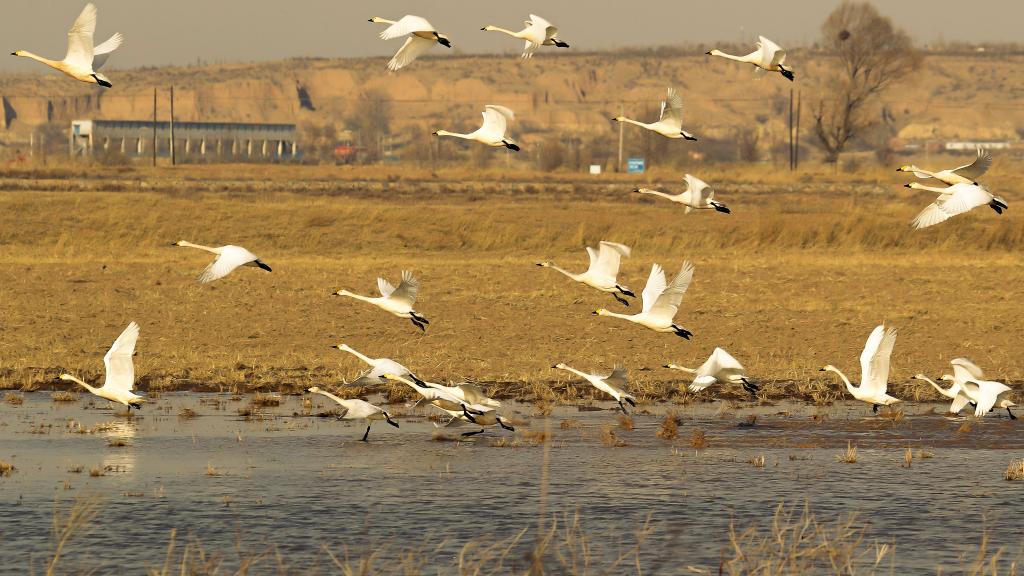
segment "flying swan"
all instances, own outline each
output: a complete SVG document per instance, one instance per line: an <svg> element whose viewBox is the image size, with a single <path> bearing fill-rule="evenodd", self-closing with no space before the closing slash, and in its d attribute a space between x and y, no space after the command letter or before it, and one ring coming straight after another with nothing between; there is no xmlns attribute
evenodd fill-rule
<svg viewBox="0 0 1024 576"><path fill-rule="evenodd" d="M860 387L854 387L844 373L830 364L823 367L819 370L835 372L842 379L851 395L856 399L872 405L873 412L877 413L878 405L889 405L902 401L886 394L890 358L897 334L896 328L891 327L887 328L883 325L879 325L873 331L866 342L865 347L860 357L862 373Z"/></svg>
<svg viewBox="0 0 1024 576"><path fill-rule="evenodd" d="M346 383L351 386L370 386L379 384L383 375L387 373L391 373L412 378L419 386L425 386L425 383L414 375L406 367L391 359L387 358L371 358L366 356L355 350L346 344L342 343L331 347L350 353L372 367L351 382Z"/></svg>
<svg viewBox="0 0 1024 576"><path fill-rule="evenodd" d="M184 240L180 240L172 245L176 246L197 248L218 255L217 259L206 267L198 278L199 283L204 284L223 278L240 266L258 267L269 272L273 271L269 266L248 250L240 246L228 245L217 247L209 247L192 243Z"/></svg>
<svg viewBox="0 0 1024 576"><path fill-rule="evenodd" d="M624 388L627 384L627 374L625 368L616 365L609 375L599 375L586 373L570 367L563 363L558 363L551 368L567 371L583 378L596 388L610 395L617 401L620 408L624 414L627 412L623 404L623 400L635 408L636 404L636 397L626 392Z"/></svg>
<svg viewBox="0 0 1024 576"><path fill-rule="evenodd" d="M953 375L943 374L938 380L953 382L948 389L941 388L938 384L922 374L917 374L912 378L927 382L941 394L952 400L948 413L957 414L969 403L976 404L963 392L963 384L968 380L980 380L985 378L982 369L967 358L955 358L949 362L953 367Z"/></svg>
<svg viewBox="0 0 1024 576"><path fill-rule="evenodd" d="M698 140L695 136L682 129L682 114L683 106L682 99L676 92L674 88L668 87L666 100L661 103L661 111L659 120L653 123L644 123L621 116L613 118L614 121L630 123L659 134L665 137L675 139L684 138L688 140Z"/></svg>
<svg viewBox="0 0 1024 576"><path fill-rule="evenodd" d="M92 3L88 3L75 21L68 33L68 50L63 60L59 61L50 60L25 50L16 50L12 55L33 59L53 68L77 80L109 88L113 85L108 78L99 71L106 62L112 52L122 44L123 36L117 32L106 41L97 46L93 46L97 15L97 9Z"/></svg>
<svg viewBox="0 0 1024 576"><path fill-rule="evenodd" d="M388 28L381 32L379 36L382 40L389 40L407 35L409 36L403 45L389 62L387 66L389 70L396 71L408 65L421 55L436 42L448 48L452 47L448 37L440 33L424 18L412 15L405 15L398 22L377 17L370 18L368 22L388 24Z"/></svg>
<svg viewBox="0 0 1024 576"><path fill-rule="evenodd" d="M529 59L542 45L555 46L561 48L569 48L569 44L557 38L558 29L545 19L531 13L530 20L525 21L526 28L518 32L513 31L490 25L485 26L480 30L487 31L494 31L504 33L516 38L525 40L524 50L522 54L522 59Z"/></svg>
<svg viewBox="0 0 1024 576"><path fill-rule="evenodd" d="M791 81L795 79L791 69L784 65L786 52L776 44L763 36L759 37L755 51L744 56L737 56L728 54L715 49L710 50L706 54L712 56L716 56L728 59L751 64L757 67L757 71L779 72L784 77Z"/></svg>
<svg viewBox="0 0 1024 576"><path fill-rule="evenodd" d="M65 373L58 376L61 380L74 382L87 389L90 393L110 401L126 405L129 413L132 407L141 410L141 403L147 401L144 397L134 394L135 375L133 361L134 350L140 333L139 325L132 321L114 342L104 357L105 379L103 386L96 388L73 376Z"/></svg>
<svg viewBox="0 0 1024 576"><path fill-rule="evenodd" d="M536 266L550 268L559 272L573 280L610 294L619 302L627 306L629 302L619 294L635 298L635 294L628 288L618 283L617 278L622 256L629 257L632 250L627 245L606 241L600 241L597 249L586 247L589 258L589 266L587 270L579 274L575 274L561 268L549 261L540 262Z"/></svg>
<svg viewBox="0 0 1024 576"><path fill-rule="evenodd" d="M673 195L645 188L634 189L635 193L655 195L681 204L685 207L684 213L689 213L693 210L708 209L713 209L719 212L730 214L730 209L723 203L714 200L714 190L704 181L690 174L684 174L684 181L687 185L687 189L683 192Z"/></svg>
<svg viewBox="0 0 1024 576"><path fill-rule="evenodd" d="M992 195L985 187L975 184L960 183L944 188L931 187L912 182L904 186L912 189L928 191L939 194L938 198L931 204L919 213L912 222L912 226L916 229L926 228L940 223L954 216L965 213L978 207L987 205L998 214L1009 208L1006 201L1000 197Z"/></svg>
<svg viewBox="0 0 1024 576"><path fill-rule="evenodd" d="M343 399L315 386L307 389L307 392L324 396L339 404L342 408L338 418L344 420L367 420L367 428L361 440L366 443L373 420L384 420L389 424L397 428L399 424L391 418L388 412L368 402L358 399Z"/></svg>
<svg viewBox="0 0 1024 576"><path fill-rule="evenodd" d="M977 184L977 179L985 173L990 167L993 159L990 153L982 148L977 148L977 158L972 162L955 168L934 172L922 169L914 165L903 166L897 169L898 172L912 172L917 178L922 179L934 178L947 185L951 186L957 184Z"/></svg>
<svg viewBox="0 0 1024 576"><path fill-rule="evenodd" d="M403 271L401 281L397 289L384 278L377 278L380 297L370 297L354 294L346 290L338 290L334 295L351 297L374 305L398 317L410 319L421 331L425 331L425 326L430 323L426 318L417 313L413 308L417 298L419 286L418 280L408 271Z"/></svg>
<svg viewBox="0 0 1024 576"><path fill-rule="evenodd" d="M703 390L717 383L740 384L747 392L756 397L760 387L748 380L744 367L732 356L722 348L716 347L706 361L696 369L688 368L671 363L665 365L666 368L687 372L695 376L693 381L688 387L690 391L695 393Z"/></svg>
<svg viewBox="0 0 1024 576"><path fill-rule="evenodd" d="M685 261L680 271L670 284L666 281L665 271L658 264L654 264L642 294L642 311L633 315L618 314L602 308L595 311L593 315L617 317L639 324L657 332L673 333L687 340L692 336L691 332L674 323L674 317L682 301L683 296L692 280L694 268L690 261Z"/></svg>
<svg viewBox="0 0 1024 576"><path fill-rule="evenodd" d="M503 147L519 152L520 148L512 139L506 137L508 122L514 119L514 112L507 107L495 105L486 105L483 114L483 123L480 128L470 133L464 134L438 130L432 133L436 136L447 136L476 141L492 147Z"/></svg>
<svg viewBox="0 0 1024 576"><path fill-rule="evenodd" d="M1018 419L1009 408L1017 405L1008 398L1012 393L1012 389L1004 384L996 381L975 380L969 379L963 383L962 390L975 404L975 417L982 417L995 407L1005 408L1012 420Z"/></svg>

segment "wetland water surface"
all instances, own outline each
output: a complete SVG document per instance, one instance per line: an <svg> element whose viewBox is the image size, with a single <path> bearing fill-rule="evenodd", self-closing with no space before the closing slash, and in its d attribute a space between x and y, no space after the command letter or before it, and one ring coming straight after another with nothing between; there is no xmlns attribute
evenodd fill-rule
<svg viewBox="0 0 1024 576"><path fill-rule="evenodd" d="M895 574L959 571L987 528L992 545L1017 558L1024 538L1022 483L1004 481L1003 470L1024 451L1018 424L995 412L983 420L944 417L939 406L910 406L902 419L875 418L864 404L840 403L830 407L741 405L723 412L720 403L674 407L682 418L677 439L669 441L656 437L666 406L633 415L633 430L620 429L616 413L564 407L547 417L529 417L533 407L521 404L503 412L516 416L516 433L493 431L463 442L435 441L435 427L420 411L400 418L401 430L375 422L367 444L359 441L364 425L311 416L298 397L284 397L281 406L264 408L247 419L238 414L251 399L212 394L165 394L129 419L103 402L54 403L46 393L29 393L21 405L0 404L0 458L17 468L0 482L0 572L18 574L43 567L51 552L54 510L66 511L77 496L96 495L102 502L89 531L76 537L64 552L61 570L135 574L162 565L172 527L181 539L196 538L206 551L224 555L227 567L238 560L236 549L260 551L272 543L292 568L326 567L324 548L354 557L386 545L384 555L445 542L430 573L453 573L461 546L475 538L507 538L538 523L538 514L578 513L596 564L610 561L635 544L635 532L650 514L653 532L643 543L639 559L646 573L688 573L683 566L715 572L728 542L729 525L768 527L777 504L809 504L821 521L854 511L868 527L868 539L894 543ZM849 440L859 448L856 464L837 460ZM698 451L690 445L693 429L704 431L710 447ZM601 436L608 425L626 446L612 447ZM548 444L535 445L527 432L549 430ZM507 559L508 566L525 567L522 554ZM496 445L503 436L518 441L515 447ZM908 468L904 460L907 446L916 456ZM313 414L332 408L314 400ZM445 430L450 437L473 428ZM749 463L763 454L763 468ZM619 569L635 572L632 560ZM178 416L187 407L195 417ZM124 545L107 546L109 537Z"/></svg>

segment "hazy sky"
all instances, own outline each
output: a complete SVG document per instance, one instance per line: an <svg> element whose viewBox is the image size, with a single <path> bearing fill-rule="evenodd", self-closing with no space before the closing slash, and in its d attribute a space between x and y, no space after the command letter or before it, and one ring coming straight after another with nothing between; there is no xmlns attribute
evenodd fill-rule
<svg viewBox="0 0 1024 576"><path fill-rule="evenodd" d="M536 11L559 27L561 37L582 50L722 40L753 40L760 33L787 47L813 42L822 21L839 0L551 0L519 2L475 0L94 0L99 10L97 42L120 30L127 41L111 60L109 67L133 67L154 65L271 60L297 56L338 57L391 55L401 44L400 40L384 42L375 37L382 27L365 21L373 15L394 19L410 12L427 18L466 53L520 51L521 41L479 30L485 23L518 30L530 11ZM1020 24L1024 19L1024 2L1015 0L875 0L880 10L922 42L939 40L986 41L1023 41ZM4 53L23 48L52 58L61 58L66 50L66 31L86 2L82 0L4 0L2 31ZM0 72L38 72L38 64L9 55L0 59Z"/></svg>

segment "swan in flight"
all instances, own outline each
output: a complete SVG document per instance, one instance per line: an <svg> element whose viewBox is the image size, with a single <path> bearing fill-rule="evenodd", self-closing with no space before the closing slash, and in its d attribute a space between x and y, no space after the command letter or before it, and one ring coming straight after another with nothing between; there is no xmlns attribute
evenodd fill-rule
<svg viewBox="0 0 1024 576"><path fill-rule="evenodd" d="M472 421L468 418L466 413L458 411L446 410L435 405L435 407L452 417L442 426L435 425L435 427L458 427L468 422L482 427L499 426L514 433L515 429L510 422L495 411L487 411L482 414L472 416ZM481 430L462 433L461 436L466 437L483 433L485 431L483 427Z"/></svg>
<svg viewBox="0 0 1024 576"><path fill-rule="evenodd" d="M309 393L318 394L328 398L340 405L342 409L338 418L344 420L367 420L367 428L361 440L366 443L373 420L384 420L389 424L397 428L399 424L391 418L388 412L368 402L358 399L344 399L314 386L307 389Z"/></svg>
<svg viewBox="0 0 1024 576"><path fill-rule="evenodd" d="M522 59L529 59L541 45L555 46L561 48L569 48L569 44L557 38L558 29L548 21L536 15L530 14L530 20L525 21L526 28L518 32L513 31L490 25L485 26L480 30L501 32L516 38L525 40L525 46L522 55Z"/></svg>
<svg viewBox="0 0 1024 576"><path fill-rule="evenodd" d="M696 137L682 129L682 118L683 104L682 99L673 88L668 87L666 100L661 103L661 111L659 120L653 123L644 123L621 116L613 118L614 121L633 124L654 132L666 137L676 139L682 138L695 141Z"/></svg>
<svg viewBox="0 0 1024 576"><path fill-rule="evenodd" d="M180 240L172 245L176 246L197 248L218 255L216 259L204 269L198 278L199 283L204 284L223 278L240 266L258 267L269 272L273 271L269 266L248 250L240 246L228 245L217 247L209 247L192 243L184 240Z"/></svg>
<svg viewBox="0 0 1024 576"><path fill-rule="evenodd" d="M998 214L1009 208L1006 201L1000 197L992 195L986 188L980 185L963 183L955 184L946 188L938 188L922 185L916 182L904 185L912 189L928 191L939 194L938 198L931 204L919 213L912 222L912 226L916 229L926 228L940 223L954 216L965 213L978 207L987 205Z"/></svg>
<svg viewBox="0 0 1024 576"><path fill-rule="evenodd" d="M135 375L133 361L133 357L140 330L139 325L133 321L126 328L118 337L103 358L105 369L105 380L103 386L96 388L69 374L62 374L58 377L62 380L74 382L85 388L93 394L104 399L126 405L129 413L132 407L141 410L141 403L147 401L144 397L134 394Z"/></svg>
<svg viewBox="0 0 1024 576"><path fill-rule="evenodd" d="M668 368L694 374L695 378L688 388L692 392L696 393L718 383L740 384L747 392L756 397L759 386L747 379L745 368L732 356L722 348L716 347L706 361L696 369L688 368L671 363L664 365Z"/></svg>
<svg viewBox="0 0 1024 576"><path fill-rule="evenodd" d="M379 384L383 375L387 373L391 373L412 378L414 382L421 386L425 386L425 383L414 375L406 367L391 359L387 358L371 358L366 356L355 350L346 344L342 343L332 347L349 353L355 356L367 364L371 366L371 369L361 374L358 378L346 384L353 386L368 386Z"/></svg>
<svg viewBox="0 0 1024 576"><path fill-rule="evenodd" d="M927 382L941 394L953 400L948 413L957 414L969 403L976 405L963 391L963 384L968 380L979 380L984 379L984 374L981 368L967 358L955 358L949 362L953 367L953 375L943 374L938 380L953 382L948 389L943 389L936 383L922 374L917 374L913 378Z"/></svg>
<svg viewBox="0 0 1024 576"><path fill-rule="evenodd" d="M430 382L416 381L422 387L431 388L442 391L459 399L464 403L471 406L480 406L488 408L497 408L501 406L501 402L495 399L489 397L476 385L464 382L453 386L446 386L436 383Z"/></svg>
<svg viewBox="0 0 1024 576"><path fill-rule="evenodd" d="M108 88L113 86L110 80L98 71L106 62L112 52L123 43L123 36L117 32L106 41L97 46L93 46L97 15L97 9L92 3L88 3L75 21L68 33L68 50L63 60L59 61L50 60L25 50L16 50L12 55L33 59L53 68L79 81L95 84Z"/></svg>
<svg viewBox="0 0 1024 576"><path fill-rule="evenodd" d="M692 336L691 332L674 323L674 317L682 301L683 296L691 283L694 269L690 261L685 261L680 271L671 283L667 283L664 271L658 264L654 264L642 294L642 311L633 315L618 314L602 308L595 311L593 315L617 317L636 323L658 332L675 334L687 340Z"/></svg>
<svg viewBox="0 0 1024 576"><path fill-rule="evenodd" d="M430 386L421 387L410 380L395 374L384 374L381 378L406 384L418 393L422 399L413 404L414 406L424 400L433 405L444 410L454 412L461 412L471 422L475 422L476 415L481 415L494 409L491 407L468 403L461 397L446 390L447 387L439 386L435 388Z"/></svg>
<svg viewBox="0 0 1024 576"><path fill-rule="evenodd" d="M480 128L470 133L464 134L438 130L432 133L436 136L448 136L477 141L489 146L496 147L502 146L518 152L521 148L511 139L506 137L508 122L514 119L514 112L507 107L495 105L486 105L483 114L483 123Z"/></svg>
<svg viewBox="0 0 1024 576"><path fill-rule="evenodd" d="M708 209L713 209L719 212L730 214L730 209L723 203L714 200L714 190L704 181L690 174L684 174L684 181L687 185L687 189L681 193L673 195L645 188L634 189L635 193L655 195L683 205L685 208L684 212L690 214L691 210Z"/></svg>
<svg viewBox="0 0 1024 576"><path fill-rule="evenodd" d="M626 392L624 388L627 384L627 374L625 368L616 365L609 375L599 375L586 373L568 366L563 363L558 363L551 368L567 371L583 378L596 388L612 396L617 402L623 413L627 413L622 401L629 403L632 407L636 407L636 397Z"/></svg>
<svg viewBox="0 0 1024 576"><path fill-rule="evenodd" d="M629 289L619 284L617 278L622 257L629 257L631 253L630 247L622 244L606 241L600 241L597 249L586 247L589 258L589 266L587 270L578 274L571 273L557 266L552 262L548 261L540 262L536 266L550 268L559 272L573 280L592 287L602 292L610 293L619 302L627 306L629 302L619 294L635 298L635 294Z"/></svg>
<svg viewBox="0 0 1024 576"><path fill-rule="evenodd" d="M757 67L758 71L778 72L790 81L794 81L794 75L791 69L785 66L786 52L778 45L763 36L759 36L755 51L744 56L737 56L728 54L715 49L710 50L706 54L712 56L716 56L728 59L751 64Z"/></svg>
<svg viewBox="0 0 1024 576"><path fill-rule="evenodd" d="M903 166L896 170L900 172L912 172L917 178L922 179L934 178L947 185L951 186L957 184L977 184L977 179L985 173L991 165L993 159L990 153L982 148L977 148L977 158L972 162L955 168L934 172L922 169L915 165Z"/></svg>
<svg viewBox="0 0 1024 576"><path fill-rule="evenodd" d="M1017 405L1008 398L1012 393L1012 389L1003 383L992 381L968 379L963 383L962 390L975 404L975 417L982 417L995 407L1006 408L1011 420L1018 419L1009 408Z"/></svg>
<svg viewBox="0 0 1024 576"><path fill-rule="evenodd" d="M819 371L831 371L839 375L850 393L855 399L872 404L873 412L877 413L878 405L889 405L902 401L886 394L889 371L890 358L897 334L896 328L879 325L872 332L866 342L865 347L860 357L862 375L859 387L854 387L844 373L831 365L823 366Z"/></svg>
<svg viewBox="0 0 1024 576"><path fill-rule="evenodd" d="M383 40L389 40L408 35L408 37L403 45L389 62L387 66L389 70L396 71L408 65L421 55L435 43L451 48L451 43L448 37L440 33L424 18L412 15L405 15L398 22L378 17L369 18L369 22L386 24L390 25L378 35Z"/></svg>
<svg viewBox="0 0 1024 576"><path fill-rule="evenodd" d="M401 281L397 289L384 278L377 278L380 297L370 297L354 294L346 290L338 290L334 295L351 297L374 305L398 317L410 319L414 325L424 331L429 321L413 309L418 294L419 282L409 271L403 271Z"/></svg>

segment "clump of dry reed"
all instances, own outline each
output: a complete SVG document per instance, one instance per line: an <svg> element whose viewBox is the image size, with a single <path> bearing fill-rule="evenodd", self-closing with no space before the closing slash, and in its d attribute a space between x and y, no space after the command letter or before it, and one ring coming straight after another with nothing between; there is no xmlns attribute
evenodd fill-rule
<svg viewBox="0 0 1024 576"><path fill-rule="evenodd" d="M604 445L612 447L624 447L628 445L625 441L617 436L613 425L607 425L602 428L601 440Z"/></svg>
<svg viewBox="0 0 1024 576"><path fill-rule="evenodd" d="M198 415L195 411L187 407L183 407L178 413L178 418L185 420L195 419Z"/></svg>
<svg viewBox="0 0 1024 576"><path fill-rule="evenodd" d="M913 463L914 457L913 451L910 447L906 447L904 454L904 457L902 466L906 468L911 468Z"/></svg>
<svg viewBox="0 0 1024 576"><path fill-rule="evenodd" d="M15 406L23 404L24 400L24 395L13 392L7 392L4 396L4 402L11 405Z"/></svg>
<svg viewBox="0 0 1024 576"><path fill-rule="evenodd" d="M10 476L15 469L15 467L11 464L0 459L0 477Z"/></svg>
<svg viewBox="0 0 1024 576"><path fill-rule="evenodd" d="M836 456L837 461L844 463L856 463L858 458L857 447L849 442L848 443L847 449L843 452L837 455Z"/></svg>
<svg viewBox="0 0 1024 576"><path fill-rule="evenodd" d="M694 429L691 434L691 446L696 449L706 449L710 444L705 433L702 429Z"/></svg>
<svg viewBox="0 0 1024 576"><path fill-rule="evenodd" d="M71 391L55 391L51 393L51 397L52 401L57 402L73 402L77 401L80 397L78 393Z"/></svg>
<svg viewBox="0 0 1024 576"><path fill-rule="evenodd" d="M765 461L765 457L762 453L761 455L751 458L746 462L757 468L763 468L765 465L766 459Z"/></svg>
<svg viewBox="0 0 1024 576"><path fill-rule="evenodd" d="M1004 473L1004 479L1009 481L1024 480L1024 459L1018 459L1010 462L1010 463Z"/></svg>
<svg viewBox="0 0 1024 576"><path fill-rule="evenodd" d="M270 393L258 393L254 394L251 401L254 406L261 407L279 407L283 400L282 396Z"/></svg>
<svg viewBox="0 0 1024 576"><path fill-rule="evenodd" d="M675 412L669 411L664 417L656 434L656 436L665 440L670 440L675 439L678 435L678 430L679 426L682 422Z"/></svg>
<svg viewBox="0 0 1024 576"><path fill-rule="evenodd" d="M565 429L579 428L582 425L578 419L569 418L561 421L560 424L560 428L564 430Z"/></svg>
<svg viewBox="0 0 1024 576"><path fill-rule="evenodd" d="M634 422L631 416L624 414L620 414L618 418L618 425L620 429L627 431L634 431Z"/></svg>

